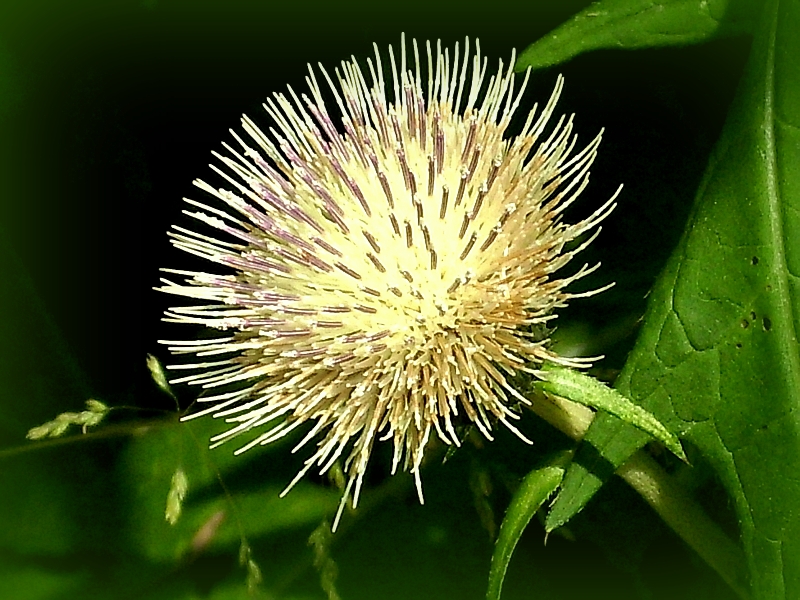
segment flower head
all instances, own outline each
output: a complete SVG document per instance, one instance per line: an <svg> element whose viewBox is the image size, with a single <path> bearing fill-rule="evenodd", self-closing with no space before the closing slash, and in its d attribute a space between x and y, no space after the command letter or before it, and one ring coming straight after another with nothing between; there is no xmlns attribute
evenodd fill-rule
<svg viewBox="0 0 800 600"><path fill-rule="evenodd" d="M393 441L393 473L400 465L414 474L421 500L420 467L430 436L458 446L457 422L472 423L490 440L497 421L525 439L513 424L516 405L527 402L507 379L520 371L536 374L543 360L573 365L586 363L559 357L548 349L545 325L573 295L564 288L593 269L559 278L556 273L596 236L599 224L614 208L613 197L582 222L565 224L561 214L585 188L601 135L576 153L571 119L561 118L547 139L541 139L562 88L561 77L542 112L530 111L517 137L505 137L529 76L517 90L511 63L486 80L487 63L478 46L471 56L468 39L462 54L426 44L427 61L421 61L416 41L410 66L403 41L398 62L390 49L391 80L386 80L378 48L364 71L355 61L343 62L333 78L319 66L337 107L332 116L316 72L309 67L309 94L277 94L263 106L275 124L266 135L246 116L241 120L245 136L232 132L234 147L225 143L226 155L214 154L222 167L211 167L226 181L221 189L195 181L220 207L186 199L196 210L187 214L217 232L212 236L176 226L170 234L174 246L218 265L223 274L167 270L185 278L182 284L163 279L162 291L201 300L202 305L171 308L168 321L203 325L223 332L213 339L168 342L173 353L197 355L197 363L172 366L196 371L178 380L205 387L208 408L193 415L212 414L229 422L232 428L211 441L218 443L258 427L264 431L239 451L276 440L307 422L311 426L298 448L319 437L315 451L287 490L312 467L324 472L343 456L347 482L344 497L356 503L373 446L378 439Z"/></svg>

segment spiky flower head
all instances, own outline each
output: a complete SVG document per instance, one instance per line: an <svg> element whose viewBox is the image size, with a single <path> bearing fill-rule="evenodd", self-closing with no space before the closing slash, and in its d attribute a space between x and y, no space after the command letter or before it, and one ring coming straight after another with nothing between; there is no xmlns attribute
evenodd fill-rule
<svg viewBox="0 0 800 600"><path fill-rule="evenodd" d="M263 432L237 452L279 439L307 422L311 425L298 447L318 438L316 449L287 490L311 468L326 472L341 456L347 480L344 496L356 503L375 441L393 441L392 473L400 466L414 474L421 501L420 466L431 435L458 446L457 423L473 423L488 440L497 421L525 439L513 424L516 405L528 403L508 381L517 371L536 373L543 360L572 365L586 364L560 357L549 350L546 325L572 296L565 288L592 268L559 278L556 273L596 236L599 224L613 208L613 197L582 222L565 224L561 214L585 188L601 135L576 153L571 119L562 118L544 140L544 130L563 86L561 77L543 111L531 110L516 138L505 137L529 77L516 89L512 61L486 80L487 64L478 45L471 56L467 39L463 53L425 46L427 62L413 41L413 63L409 65L404 41L397 61L390 47L388 82L377 46L365 72L355 61L343 63L332 78L320 64L319 70L337 106L331 114L316 72L309 66L309 94L276 94L263 105L274 124L266 135L246 115L242 120L243 136L231 131L234 142L212 167L225 181L225 188L194 181L222 208L187 199L196 210L186 212L221 238L175 226L170 235L174 246L219 265L223 274L166 270L186 278L182 284L163 279L162 291L201 300L203 304L167 310L167 321L202 325L222 332L212 339L166 342L173 353L196 355L198 362L171 367L196 371L177 380L204 387L207 409L197 412L225 419L232 427L211 441L217 444L244 432L259 428Z"/></svg>

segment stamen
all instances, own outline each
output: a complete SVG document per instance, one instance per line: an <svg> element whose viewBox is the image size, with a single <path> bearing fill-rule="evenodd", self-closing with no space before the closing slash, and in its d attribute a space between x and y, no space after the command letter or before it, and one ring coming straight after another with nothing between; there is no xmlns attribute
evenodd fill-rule
<svg viewBox="0 0 800 600"><path fill-rule="evenodd" d="M424 215L423 210L423 204L419 197L415 196L413 198L413 203L416 211L417 223L421 223Z"/></svg>
<svg viewBox="0 0 800 600"><path fill-rule="evenodd" d="M491 188L496 178L502 164L502 158L495 158L490 169L485 185L487 191Z"/></svg>
<svg viewBox="0 0 800 600"><path fill-rule="evenodd" d="M460 161L463 165L472 150L472 145L474 141L477 128L477 117L474 115L470 117L469 127L466 139L464 145Z"/></svg>
<svg viewBox="0 0 800 600"><path fill-rule="evenodd" d="M440 221L444 219L446 215L448 203L449 189L446 183L442 187L442 196L440 204L440 210L439 215Z"/></svg>
<svg viewBox="0 0 800 600"><path fill-rule="evenodd" d="M362 279L361 275L347 266L340 262L337 262L333 265L346 274L355 279L360 280Z"/></svg>
<svg viewBox="0 0 800 600"><path fill-rule="evenodd" d="M463 261L467 256L471 250L474 245L477 238L477 233L473 232L471 235L469 240L466 246L462 252L459 258Z"/></svg>
<svg viewBox="0 0 800 600"><path fill-rule="evenodd" d="M336 314L343 313L351 312L351 308L347 306L325 306L320 309L320 312L327 313L332 313Z"/></svg>
<svg viewBox="0 0 800 600"><path fill-rule="evenodd" d="M380 273L385 273L386 269L380 261L375 255L371 253L367 253L367 256L369 259Z"/></svg>
<svg viewBox="0 0 800 600"><path fill-rule="evenodd" d="M379 297L382 295L379 291L369 287L365 286L360 286L360 290L368 294L374 296Z"/></svg>
<svg viewBox="0 0 800 600"><path fill-rule="evenodd" d="M315 323L316 326L322 328L339 328L344 325L342 321L337 321L317 320Z"/></svg>
<svg viewBox="0 0 800 600"><path fill-rule="evenodd" d="M396 236L400 236L401 235L399 225L395 216L394 213L390 213L390 215L389 216L393 231Z"/></svg>
<svg viewBox="0 0 800 600"><path fill-rule="evenodd" d="M459 239L463 239L464 236L467 230L467 228L470 222L470 214L465 212L462 222L460 230L458 236Z"/></svg>
<svg viewBox="0 0 800 600"><path fill-rule="evenodd" d="M422 227L422 231L424 240L425 248L430 251L432 247L431 244L430 233L427 227L428 226L423 225Z"/></svg>
<svg viewBox="0 0 800 600"><path fill-rule="evenodd" d="M435 178L435 163L433 155L428 155L428 183L427 194L429 197L433 195Z"/></svg>
<svg viewBox="0 0 800 600"><path fill-rule="evenodd" d="M470 219L474 220L480 210L482 206L483 201L489 189L484 185L480 189L476 197L476 199L471 212L470 213Z"/></svg>
<svg viewBox="0 0 800 600"><path fill-rule="evenodd" d="M493 242L497 237L499 232L496 226L490 232L486 239L479 249L481 252L485 251Z"/></svg>
<svg viewBox="0 0 800 600"><path fill-rule="evenodd" d="M310 239L320 247L332 254L338 257L342 257L343 256L341 252L329 244L324 240L318 237L314 237Z"/></svg>
<svg viewBox="0 0 800 600"><path fill-rule="evenodd" d="M445 144L444 133L442 129L441 116L438 107L434 107L434 158L436 165L437 176L441 174L444 166L444 160Z"/></svg>
<svg viewBox="0 0 800 600"><path fill-rule="evenodd" d="M457 207L459 206L463 197L465 191L469 173L467 170L463 170L461 176L457 193L454 206Z"/></svg>
<svg viewBox="0 0 800 600"><path fill-rule="evenodd" d="M380 170L377 174L379 181L390 209L394 209L394 201L390 186L386 174L381 171Z"/></svg>
<svg viewBox="0 0 800 600"><path fill-rule="evenodd" d="M481 153L482 148L480 144L475 147L469 166L467 170L467 177L468 181L472 179L472 177L476 171L479 160Z"/></svg>

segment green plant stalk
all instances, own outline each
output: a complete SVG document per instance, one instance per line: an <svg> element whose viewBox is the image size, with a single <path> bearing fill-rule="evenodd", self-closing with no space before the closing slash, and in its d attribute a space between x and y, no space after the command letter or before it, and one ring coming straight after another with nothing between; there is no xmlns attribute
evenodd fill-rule
<svg viewBox="0 0 800 600"><path fill-rule="evenodd" d="M743 576L747 571L744 554L739 548L669 474L664 471L643 449L634 455L615 472L631 486L682 539L744 600L750 597ZM537 393L529 396L533 412L573 439L581 441L594 417L594 412L587 407L560 397Z"/></svg>

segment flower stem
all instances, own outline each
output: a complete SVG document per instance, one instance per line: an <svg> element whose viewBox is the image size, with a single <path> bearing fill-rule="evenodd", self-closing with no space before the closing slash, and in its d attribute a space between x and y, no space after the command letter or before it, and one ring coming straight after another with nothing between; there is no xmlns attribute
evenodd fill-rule
<svg viewBox="0 0 800 600"><path fill-rule="evenodd" d="M748 598L749 594L743 576L747 571L744 554L678 483L675 478L666 473L646 452L640 450L615 472L640 494L673 530L702 558L706 561L741 598Z"/></svg>
<svg viewBox="0 0 800 600"><path fill-rule="evenodd" d="M679 484L676 479L664 471L644 450L640 450L616 471L617 475L627 482L692 549L743 599L750 598L744 576L747 572L745 557L739 547L732 541ZM546 397L538 393L529 395L533 412L576 441L582 439L593 419L595 413L586 407L555 396Z"/></svg>

